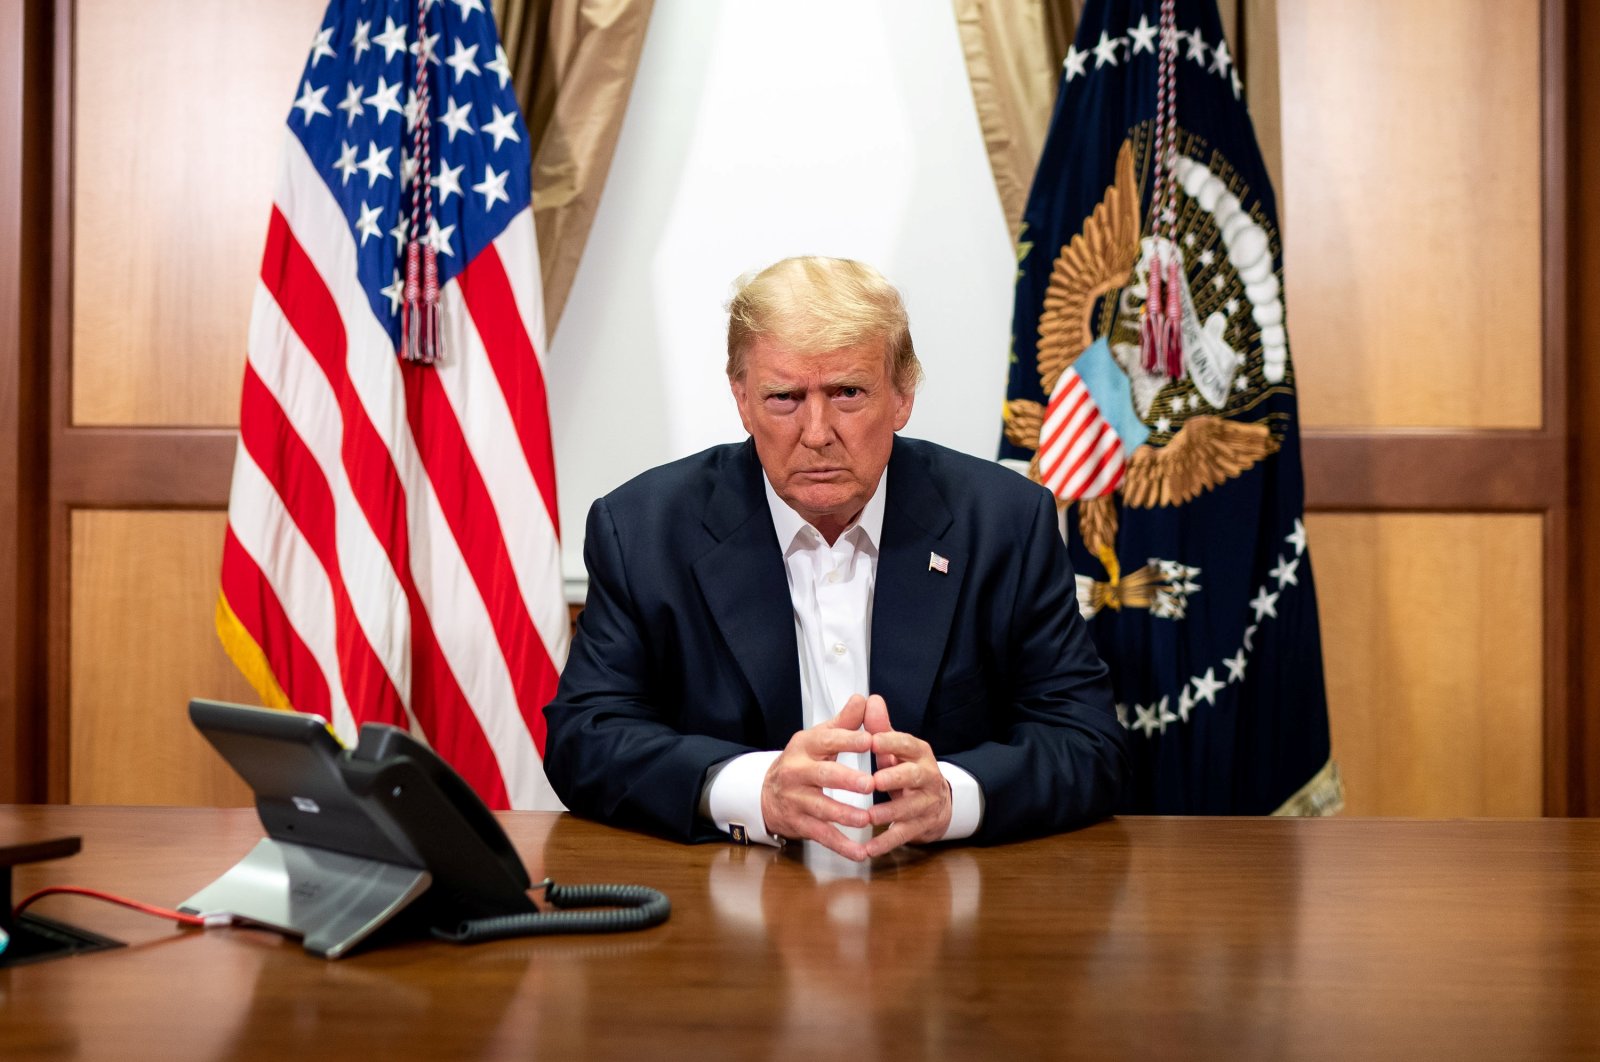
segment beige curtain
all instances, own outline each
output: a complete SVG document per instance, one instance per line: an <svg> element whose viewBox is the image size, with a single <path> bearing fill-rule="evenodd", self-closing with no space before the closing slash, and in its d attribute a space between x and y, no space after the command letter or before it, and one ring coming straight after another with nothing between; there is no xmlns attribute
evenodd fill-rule
<svg viewBox="0 0 1600 1062"><path fill-rule="evenodd" d="M654 0L493 0L494 12L532 142L532 195L541 260L547 332L553 334L571 288L613 156Z"/></svg>
<svg viewBox="0 0 1600 1062"><path fill-rule="evenodd" d="M1047 129L1063 60L1085 0L952 0L978 115L1002 207L1015 241ZM1281 146L1278 77L1276 0L1219 0L1219 14L1246 86L1248 104L1269 175L1281 192Z"/></svg>
<svg viewBox="0 0 1600 1062"><path fill-rule="evenodd" d="M1061 65L1076 22L1070 0L952 0L976 108L999 197L1014 243L1019 235L1022 215L1047 131Z"/></svg>

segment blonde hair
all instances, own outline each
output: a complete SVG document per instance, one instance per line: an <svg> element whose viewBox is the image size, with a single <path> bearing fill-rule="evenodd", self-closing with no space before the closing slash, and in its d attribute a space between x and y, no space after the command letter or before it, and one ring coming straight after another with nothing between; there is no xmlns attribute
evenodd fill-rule
<svg viewBox="0 0 1600 1062"><path fill-rule="evenodd" d="M729 306L727 375L730 380L740 380L745 372L745 355L758 339L771 338L796 351L822 353L878 341L883 342L892 384L900 394L912 394L922 378L922 370L912 344L906 311L899 292L875 268L849 259L807 256L786 258L753 275L741 276Z"/></svg>

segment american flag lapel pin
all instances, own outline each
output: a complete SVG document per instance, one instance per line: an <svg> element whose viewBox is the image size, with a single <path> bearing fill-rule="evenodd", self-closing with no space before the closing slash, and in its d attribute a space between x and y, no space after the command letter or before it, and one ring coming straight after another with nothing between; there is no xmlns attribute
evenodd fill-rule
<svg viewBox="0 0 1600 1062"><path fill-rule="evenodd" d="M949 568L949 563L948 559L936 553L930 553L928 570L932 571L936 571L942 574L948 574Z"/></svg>

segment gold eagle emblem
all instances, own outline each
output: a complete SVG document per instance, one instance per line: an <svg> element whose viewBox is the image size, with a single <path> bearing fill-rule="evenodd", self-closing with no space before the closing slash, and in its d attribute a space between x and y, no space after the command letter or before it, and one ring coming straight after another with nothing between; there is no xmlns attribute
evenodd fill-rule
<svg viewBox="0 0 1600 1062"><path fill-rule="evenodd" d="M1037 366L1044 394L1050 395L1061 376L1095 340L1094 313L1102 298L1133 282L1142 253L1140 199L1131 140L1125 140L1117 154L1113 182L1085 222L1082 231L1063 246L1053 265L1038 329ZM1125 504L1138 509L1181 505L1248 470L1279 447L1265 423L1243 423L1216 416L1190 416L1165 446L1140 445L1128 458L1124 478L1118 488ZM1080 533L1089 552L1103 557L1111 551L1117 528L1117 511L1110 496L1079 501ZM1003 409L1006 439L1019 447L1038 451L1045 409L1039 402L1014 398ZM1030 467L1030 478L1039 481L1037 453ZM1112 558L1113 586L1118 581Z"/></svg>

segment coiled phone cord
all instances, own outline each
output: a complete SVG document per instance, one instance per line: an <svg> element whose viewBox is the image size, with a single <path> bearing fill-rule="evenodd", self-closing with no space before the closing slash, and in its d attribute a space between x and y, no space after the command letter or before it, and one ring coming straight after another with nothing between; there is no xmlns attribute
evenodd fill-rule
<svg viewBox="0 0 1600 1062"><path fill-rule="evenodd" d="M613 884L559 885L546 878L532 888L544 890L547 903L562 910L480 918L461 922L453 932L436 927L431 931L436 938L458 943L471 943L514 937L560 934L624 932L649 928L663 923L670 916L670 901L662 892L645 886ZM572 910L595 907L610 908L606 910Z"/></svg>

